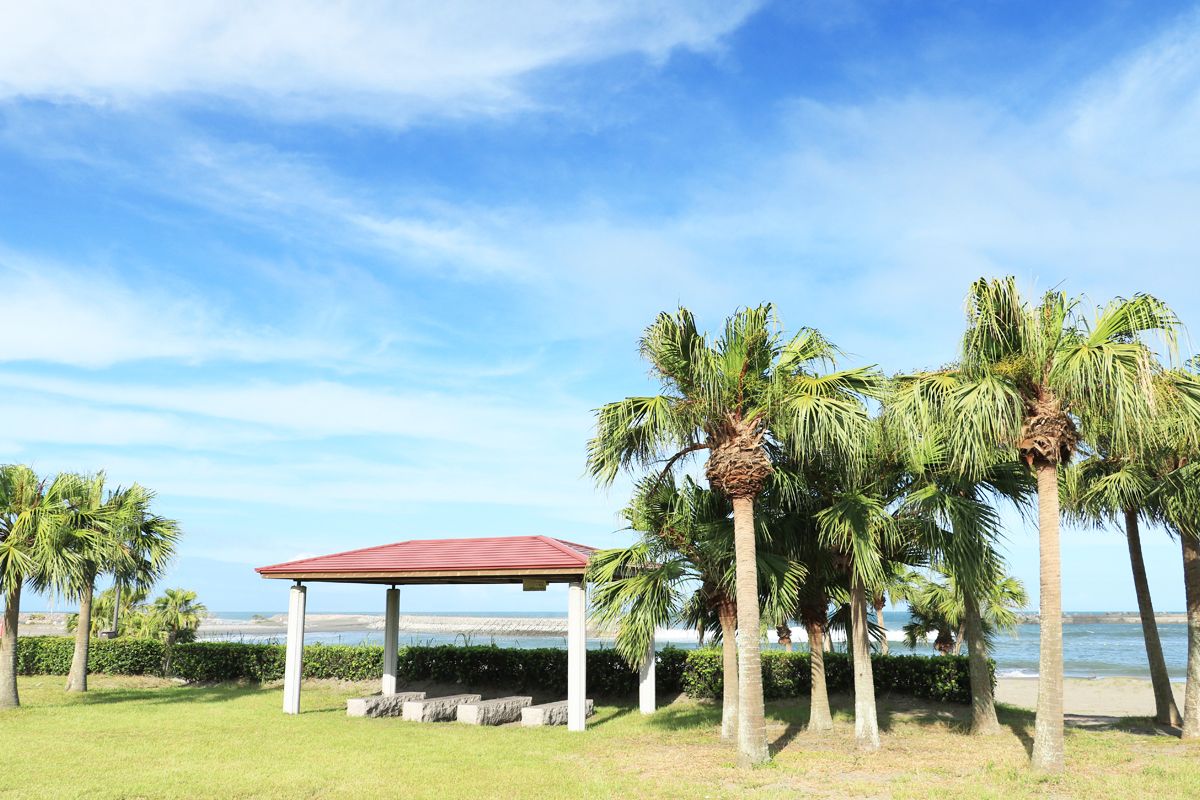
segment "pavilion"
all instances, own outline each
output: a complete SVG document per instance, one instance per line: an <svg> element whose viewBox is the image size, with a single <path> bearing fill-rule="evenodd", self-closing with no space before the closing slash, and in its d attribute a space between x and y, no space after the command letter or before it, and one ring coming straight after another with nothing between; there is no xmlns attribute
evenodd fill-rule
<svg viewBox="0 0 1200 800"><path fill-rule="evenodd" d="M523 584L526 588L539 589L550 583L568 583L567 633L568 672L567 691L568 731L584 731L586 716L586 610L585 571L594 548L544 536L518 536L510 537L412 540L292 561L255 569L263 578L291 580L285 664L283 712L299 714L307 583L350 583L386 585L382 694L397 693L399 586L425 584ZM654 641L639 675L639 705L642 713L653 713L655 706Z"/></svg>

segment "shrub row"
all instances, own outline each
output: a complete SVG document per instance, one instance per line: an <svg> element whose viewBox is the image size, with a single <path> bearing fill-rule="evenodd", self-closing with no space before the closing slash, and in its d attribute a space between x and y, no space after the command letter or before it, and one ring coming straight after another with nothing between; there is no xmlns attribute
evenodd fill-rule
<svg viewBox="0 0 1200 800"><path fill-rule="evenodd" d="M404 647L399 652L398 674L402 680L428 680L472 686L491 686L559 694L566 692L566 650L554 648L532 649L445 645ZM278 680L284 675L284 645L235 642L194 642L174 645L169 654L169 675L189 681ZM872 656L875 688L933 700L967 703L971 700L966 657ZM682 650L668 647L657 654L656 686L663 693L683 691L696 698L719 698L723 689L720 649ZM164 675L168 664L166 644L155 639L92 640L88 664L91 672L124 675ZM382 646L312 645L305 648L304 677L357 681L379 679L382 673ZM802 696L810 690L811 676L807 652L763 652L764 694L769 699ZM21 637L18 642L18 670L20 674L68 674L74 642L70 637ZM628 695L636 689L638 679L613 650L588 650L587 659L589 693L599 697ZM847 654L829 653L825 656L827 686L831 692L852 691L852 669Z"/></svg>
<svg viewBox="0 0 1200 800"><path fill-rule="evenodd" d="M93 639L89 649L88 667L91 672L122 675L160 674L162 670L165 645L161 641L150 639L125 639L109 640ZM68 674L73 657L74 639L69 637L19 637L18 641L17 658L18 674Z"/></svg>
<svg viewBox="0 0 1200 800"><path fill-rule="evenodd" d="M236 642L194 642L175 645L168 654L166 645L158 640L120 639L92 641L89 652L90 672L126 675L165 675L167 665L171 676L194 682L242 680L269 681L283 678L285 646ZM466 646L407 646L399 651L398 675L404 680L422 680L565 693L567 651L554 648L523 649L492 646ZM370 645L314 645L305 648L304 677L357 681L379 679L382 673L383 648ZM18 644L18 673L23 674L68 674L73 654L73 639L66 637L21 637ZM624 695L636 690L637 677L612 650L588 650L587 657L589 691L598 696ZM656 688L665 693L681 691L686 652L669 647L657 653Z"/></svg>
<svg viewBox="0 0 1200 800"><path fill-rule="evenodd" d="M872 655L872 670L877 692L894 692L931 700L961 703L970 703L970 687L968 663L965 656ZM772 651L763 652L762 657L765 698L771 699L805 696L811 689L811 669L808 652ZM682 678L682 688L691 697L717 699L722 695L723 681L721 650L713 648L689 652ZM831 692L853 692L852 660L844 653L825 653L826 688Z"/></svg>

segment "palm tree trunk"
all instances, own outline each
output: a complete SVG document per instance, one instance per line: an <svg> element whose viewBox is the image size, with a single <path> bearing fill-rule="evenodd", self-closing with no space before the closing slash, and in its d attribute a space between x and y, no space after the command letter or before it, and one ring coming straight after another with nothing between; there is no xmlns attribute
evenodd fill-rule
<svg viewBox="0 0 1200 800"><path fill-rule="evenodd" d="M736 591L738 631L738 719L739 765L744 767L764 763L770 758L767 745L760 647L760 620L754 518L754 501L752 497L733 498L735 545Z"/></svg>
<svg viewBox="0 0 1200 800"><path fill-rule="evenodd" d="M880 744L867 621L867 601L865 588L857 576L851 575L851 630L854 678L855 710L855 735L860 747L870 750L878 750Z"/></svg>
<svg viewBox="0 0 1200 800"><path fill-rule="evenodd" d="M19 706L19 699L17 683L17 647L20 597L22 584L18 581L9 590L5 598L5 604L3 635L0 639L0 708L14 707Z"/></svg>
<svg viewBox="0 0 1200 800"><path fill-rule="evenodd" d="M965 636L967 644L969 675L971 688L972 718L970 732L975 735L991 735L1001 732L995 707L991 671L988 664L988 655L977 599L971 591L965 591L964 596L964 616Z"/></svg>
<svg viewBox="0 0 1200 800"><path fill-rule="evenodd" d="M881 642L881 655L889 655L889 642L887 636L887 630L884 617L884 608L887 602L880 597L875 604L876 618L877 624L883 632L883 638Z"/></svg>
<svg viewBox="0 0 1200 800"><path fill-rule="evenodd" d="M1040 771L1059 772L1064 766L1062 618L1059 525L1060 520L1057 469L1054 463L1038 463L1037 468L1040 563L1039 610L1040 645L1038 693L1034 740L1031 757L1032 766Z"/></svg>
<svg viewBox="0 0 1200 800"><path fill-rule="evenodd" d="M966 637L965 624L965 619L958 627L955 634L955 638L952 653L955 657L961 655L961 650Z"/></svg>
<svg viewBox="0 0 1200 800"><path fill-rule="evenodd" d="M737 739L738 721L738 701L739 685L738 672L736 606L731 600L722 600L718 607L718 615L722 631L723 688L721 734L722 739L731 741Z"/></svg>
<svg viewBox="0 0 1200 800"><path fill-rule="evenodd" d="M121 602L122 586L119 580L114 583L114 603L112 619L112 636L118 636L119 621Z"/></svg>
<svg viewBox="0 0 1200 800"><path fill-rule="evenodd" d="M1188 642L1187 673L1182 731L1182 739L1200 739L1200 542L1187 532L1181 532L1180 537L1182 544L1184 577L1187 612Z"/></svg>
<svg viewBox="0 0 1200 800"><path fill-rule="evenodd" d="M1137 509L1125 509L1125 522L1130 560L1156 706L1156 721L1165 725L1180 726L1181 718L1173 694L1163 654L1141 549Z"/></svg>
<svg viewBox="0 0 1200 800"><path fill-rule="evenodd" d="M807 729L811 731L824 731L832 729L833 725L828 696L824 660L824 636L823 627L814 621L809 621L806 625L809 648L811 683L810 700L810 713Z"/></svg>
<svg viewBox="0 0 1200 800"><path fill-rule="evenodd" d="M95 575L90 577L90 583L86 583L80 597L79 611L75 634L75 640L73 658L66 686L67 692L87 692L87 665L91 635L92 609ZM90 576L84 576L85 582Z"/></svg>

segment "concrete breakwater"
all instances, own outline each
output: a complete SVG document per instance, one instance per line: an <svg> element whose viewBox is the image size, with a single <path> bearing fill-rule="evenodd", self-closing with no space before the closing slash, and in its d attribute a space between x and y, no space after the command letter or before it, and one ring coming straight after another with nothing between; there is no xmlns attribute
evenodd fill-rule
<svg viewBox="0 0 1200 800"><path fill-rule="evenodd" d="M1063 614L1063 624L1141 624L1141 618L1137 612L1069 612ZM1155 619L1158 624L1187 624L1187 613L1172 612L1170 613L1155 613ZM1018 615L1020 624L1038 624L1041 616L1035 612L1025 612Z"/></svg>

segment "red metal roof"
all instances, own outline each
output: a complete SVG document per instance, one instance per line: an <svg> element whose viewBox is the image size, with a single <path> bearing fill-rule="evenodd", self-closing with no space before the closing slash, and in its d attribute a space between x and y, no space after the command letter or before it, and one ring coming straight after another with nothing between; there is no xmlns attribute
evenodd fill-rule
<svg viewBox="0 0 1200 800"><path fill-rule="evenodd" d="M433 572L496 570L584 569L595 548L544 536L516 536L510 537L412 540L303 559L257 568L257 572L264 576L299 573L336 573Z"/></svg>

